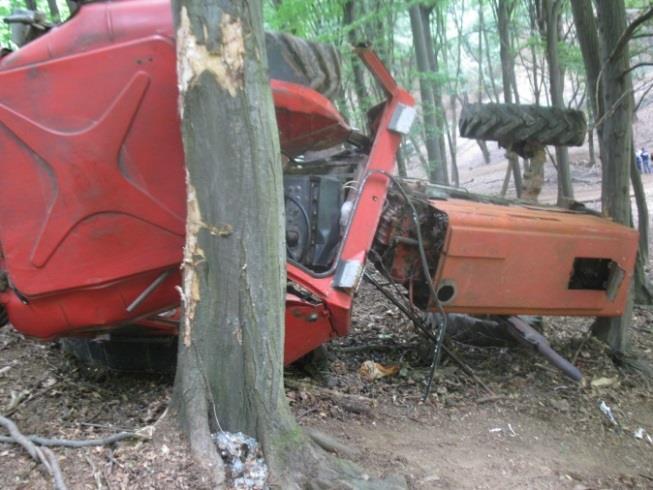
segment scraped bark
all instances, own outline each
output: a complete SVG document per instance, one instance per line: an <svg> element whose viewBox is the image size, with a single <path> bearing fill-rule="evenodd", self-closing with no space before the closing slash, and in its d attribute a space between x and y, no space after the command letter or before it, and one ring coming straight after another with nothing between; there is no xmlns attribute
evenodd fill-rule
<svg viewBox="0 0 653 490"><path fill-rule="evenodd" d="M189 439L193 457L211 472L216 487L224 486L224 471L210 434L220 431L242 432L258 440L270 472L269 484L271 488L298 489L317 481L326 482L324 488L366 488L359 469L323 452L299 427L290 412L284 391L283 362L285 289L285 256L282 176L279 143L267 71L261 5L257 0L218 0L202 2L178 0L173 4L177 34L180 109L187 174L187 233L183 264L183 291L184 319L181 324L177 369L170 410Z"/></svg>

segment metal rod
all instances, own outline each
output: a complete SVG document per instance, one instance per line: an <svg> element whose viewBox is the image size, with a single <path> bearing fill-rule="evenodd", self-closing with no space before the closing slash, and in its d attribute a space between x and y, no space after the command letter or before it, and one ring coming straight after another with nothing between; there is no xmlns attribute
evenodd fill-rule
<svg viewBox="0 0 653 490"><path fill-rule="evenodd" d="M153 282L139 294L137 298L126 308L127 312L132 312L142 304L150 295L157 287L159 287L172 271L171 269L168 269L155 278Z"/></svg>

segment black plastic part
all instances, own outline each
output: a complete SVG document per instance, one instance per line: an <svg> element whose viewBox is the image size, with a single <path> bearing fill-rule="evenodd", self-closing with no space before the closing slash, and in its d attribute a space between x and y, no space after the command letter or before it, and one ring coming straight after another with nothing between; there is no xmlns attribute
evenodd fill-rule
<svg viewBox="0 0 653 490"><path fill-rule="evenodd" d="M70 354L88 366L124 372L168 373L173 372L176 366L177 346L177 336L117 336L113 335L108 338L103 337L97 338L75 337L65 338L60 341L64 351Z"/></svg>
<svg viewBox="0 0 653 490"><path fill-rule="evenodd" d="M288 245L288 251L290 258L315 271L322 271L328 269L331 265L335 256L340 237L340 228L339 223L342 200L341 180L328 177L292 175L284 177L284 192L286 196L286 235L297 239ZM307 220L309 225L307 230Z"/></svg>

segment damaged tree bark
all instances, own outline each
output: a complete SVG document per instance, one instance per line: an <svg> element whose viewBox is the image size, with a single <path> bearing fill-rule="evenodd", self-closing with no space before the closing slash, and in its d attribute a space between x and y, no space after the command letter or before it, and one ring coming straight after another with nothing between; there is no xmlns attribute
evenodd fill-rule
<svg viewBox="0 0 653 490"><path fill-rule="evenodd" d="M285 259L283 241L281 170L271 95L264 63L265 52L259 4L239 1L197 2L178 0L175 5L182 132L187 168L187 234L184 258L183 300L185 309L180 335L178 365L172 405L189 440L195 457L212 469L217 484L220 479L220 460L209 434L218 430L241 431L258 439L272 467L279 472L280 463L275 456L287 444L302 439L285 402L282 378Z"/></svg>
<svg viewBox="0 0 653 490"><path fill-rule="evenodd" d="M223 485L224 471L210 434L220 431L241 432L258 440L270 472L269 485L274 488L299 488L316 481L327 481L325 488L338 487L343 480L359 482L357 469L325 453L302 432L290 412L283 387L283 361L285 286L285 256L281 162L272 98L267 75L261 5L257 0L218 0L203 2L176 0L173 6L177 31L178 69L182 130L187 172L187 233L183 264L183 292L184 316L180 331L178 361L171 411L188 437L194 458L211 472L215 486Z"/></svg>

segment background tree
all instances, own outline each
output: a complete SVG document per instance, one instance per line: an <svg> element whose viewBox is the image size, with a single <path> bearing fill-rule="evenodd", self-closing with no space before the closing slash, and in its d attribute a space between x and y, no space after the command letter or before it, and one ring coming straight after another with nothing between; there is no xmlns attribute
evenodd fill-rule
<svg viewBox="0 0 653 490"><path fill-rule="evenodd" d="M510 31L510 23L515 4L513 0L494 0L495 15L498 27L500 42L500 51L502 78L503 94L504 102L509 104L518 101L513 99L513 94L517 95L515 82L514 65L514 55L511 48ZM517 155L508 149L507 156L509 163L509 167L512 171L517 197L521 196L522 185L521 172ZM503 195L507 189L507 185L509 178L509 174L507 173L502 192Z"/></svg>
<svg viewBox="0 0 653 490"><path fill-rule="evenodd" d="M541 11L543 18L544 34L546 42L546 55L549 72L549 87L552 106L560 108L565 108L563 97L564 87L564 72L560 62L559 48L561 25L562 0L542 0ZM558 178L558 204L563 205L573 199L573 190L569 162L568 148L563 146L555 147Z"/></svg>
<svg viewBox="0 0 653 490"><path fill-rule="evenodd" d="M431 181L447 184L448 179L445 156L442 151L440 140L441 135L437 112L438 104L437 97L439 93L434 92L434 88L428 77L432 72L434 64L432 40L430 34L430 28L428 20L428 13L420 4L410 6L410 18L413 41L417 63L417 68L419 75L420 97L422 109L424 140L427 151Z"/></svg>

